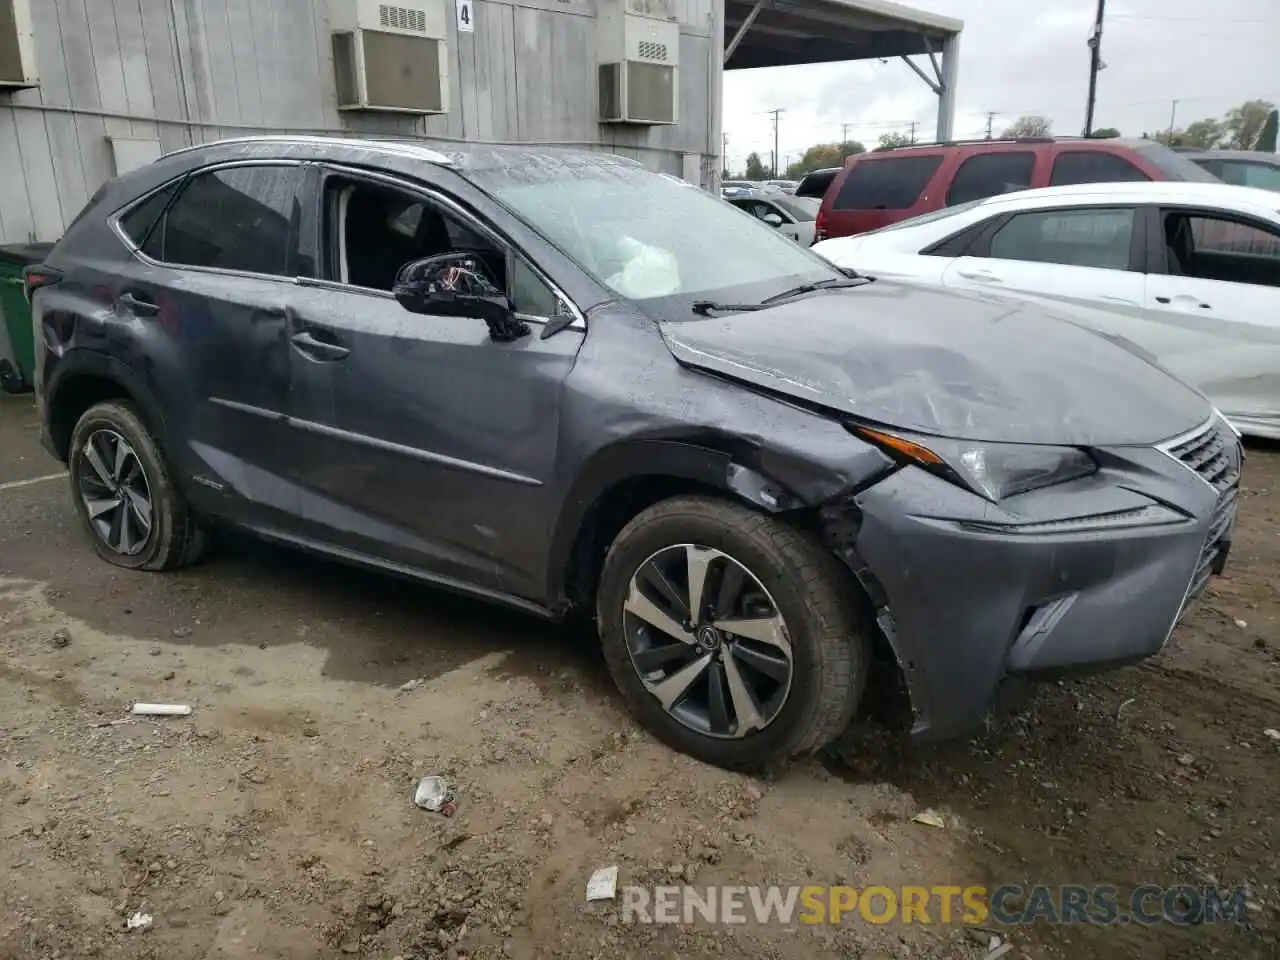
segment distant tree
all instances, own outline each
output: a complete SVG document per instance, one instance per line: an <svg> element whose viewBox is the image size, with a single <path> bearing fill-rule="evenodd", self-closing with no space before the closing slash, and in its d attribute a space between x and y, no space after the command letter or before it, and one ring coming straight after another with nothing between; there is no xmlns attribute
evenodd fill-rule
<svg viewBox="0 0 1280 960"><path fill-rule="evenodd" d="M1251 100L1229 110L1226 115L1222 124L1225 136L1223 146L1229 149L1251 150L1255 149L1272 111L1276 109L1275 104L1264 100Z"/></svg>
<svg viewBox="0 0 1280 960"><path fill-rule="evenodd" d="M1144 132L1142 138L1156 141L1172 147L1192 147L1200 149L1212 149L1221 145L1223 134L1223 123L1211 117L1190 123L1185 129L1174 129L1171 133L1167 130L1150 133Z"/></svg>
<svg viewBox="0 0 1280 960"><path fill-rule="evenodd" d="M1027 115L1018 118L1005 129L1002 135L1005 138L1045 137L1052 134L1052 121L1043 116Z"/></svg>
<svg viewBox="0 0 1280 960"><path fill-rule="evenodd" d="M1272 110L1265 123L1255 145L1255 149L1262 152L1275 153L1277 149L1277 136L1280 131L1280 110Z"/></svg>
<svg viewBox="0 0 1280 960"><path fill-rule="evenodd" d="M857 141L847 141L840 145L840 151L842 158L846 158L867 152L865 145Z"/></svg>
<svg viewBox="0 0 1280 960"><path fill-rule="evenodd" d="M1121 132L1116 128L1110 126L1105 128L1099 128L1094 130L1091 135L1094 138L1105 139L1121 137Z"/></svg>
<svg viewBox="0 0 1280 960"><path fill-rule="evenodd" d="M745 174L745 179L755 181L767 179L768 171L757 152L751 152L746 159Z"/></svg>
<svg viewBox="0 0 1280 960"><path fill-rule="evenodd" d="M889 148L900 147L910 145L912 141L909 135L899 132L888 132L880 135L879 140L879 146L882 148Z"/></svg>

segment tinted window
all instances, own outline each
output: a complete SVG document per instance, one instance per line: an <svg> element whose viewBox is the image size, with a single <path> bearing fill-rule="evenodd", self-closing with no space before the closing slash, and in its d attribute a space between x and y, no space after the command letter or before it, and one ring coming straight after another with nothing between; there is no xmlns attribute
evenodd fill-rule
<svg viewBox="0 0 1280 960"><path fill-rule="evenodd" d="M151 230L177 189L177 184L172 184L151 195L120 217L120 226L137 246L143 247Z"/></svg>
<svg viewBox="0 0 1280 960"><path fill-rule="evenodd" d="M819 171L808 175L802 180L796 191L795 196L822 198L839 172L840 167L827 170Z"/></svg>
<svg viewBox="0 0 1280 960"><path fill-rule="evenodd" d="M1233 160L1220 161L1220 170L1212 171L1226 183L1272 190L1280 190L1280 167L1258 162Z"/></svg>
<svg viewBox="0 0 1280 960"><path fill-rule="evenodd" d="M1067 151L1058 155L1054 163L1049 185L1061 185L1106 182L1150 181L1150 178L1129 161L1118 155L1101 151Z"/></svg>
<svg viewBox="0 0 1280 960"><path fill-rule="evenodd" d="M963 162L956 174L947 196L947 205L954 205L1026 188L1030 186L1035 163L1035 155L1027 150L1016 152L982 153L970 157Z"/></svg>
<svg viewBox="0 0 1280 960"><path fill-rule="evenodd" d="M168 263L280 275L288 275L291 224L298 206L296 191L300 169L293 166L251 166L217 170L192 176L164 218L163 231L153 231L147 251Z"/></svg>
<svg viewBox="0 0 1280 960"><path fill-rule="evenodd" d="M524 260L517 256L514 260L510 288L510 295L512 306L515 312L529 316L541 318L551 318L559 313L559 299L556 295Z"/></svg>
<svg viewBox="0 0 1280 960"><path fill-rule="evenodd" d="M1003 259L1122 270L1127 269L1130 261L1130 245L1136 212L1131 209L1045 211L1016 215L991 238L990 257Z"/></svg>
<svg viewBox="0 0 1280 960"><path fill-rule="evenodd" d="M905 209L915 204L920 195L942 163L942 155L931 155L868 159L853 164L840 187L834 206L836 210Z"/></svg>

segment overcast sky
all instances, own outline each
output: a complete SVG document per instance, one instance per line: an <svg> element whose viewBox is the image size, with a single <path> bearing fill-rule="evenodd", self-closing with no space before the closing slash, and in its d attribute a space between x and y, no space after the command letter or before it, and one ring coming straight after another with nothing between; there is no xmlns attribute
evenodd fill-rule
<svg viewBox="0 0 1280 960"><path fill-rule="evenodd" d="M1220 113L1246 99L1261 98L1280 103L1280 0L1108 0L1095 127L1115 126L1128 135L1168 127L1172 101L1178 98L1177 125ZM955 137L983 136L987 111L996 111L995 130L1023 113L1050 116L1056 133L1077 135L1082 131L1090 55L1086 43L1095 13L1095 0L910 0L907 5L963 20ZM887 130L908 131L912 120L918 121L920 139L933 139L937 98L900 59L725 72L723 124L731 170L739 173L749 152L758 150L767 166L773 145L772 119L765 111L781 106L779 153L793 161L812 143L839 141L842 123L850 123L849 137L871 145ZM928 73L928 58L916 58Z"/></svg>

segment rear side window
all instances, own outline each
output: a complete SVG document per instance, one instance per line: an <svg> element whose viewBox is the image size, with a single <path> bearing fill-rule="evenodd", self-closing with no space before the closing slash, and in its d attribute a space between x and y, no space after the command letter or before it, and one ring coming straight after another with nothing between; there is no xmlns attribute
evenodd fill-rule
<svg viewBox="0 0 1280 960"><path fill-rule="evenodd" d="M1102 151L1077 151L1061 152L1055 160L1050 179L1050 186L1106 182L1126 182L1149 181L1149 177L1128 160L1116 154Z"/></svg>
<svg viewBox="0 0 1280 960"><path fill-rule="evenodd" d="M144 250L153 258L173 264L288 276L292 225L299 213L298 190L301 169L293 165L225 168L191 176L157 228L153 229Z"/></svg>
<svg viewBox="0 0 1280 960"><path fill-rule="evenodd" d="M1280 167L1257 162L1234 160L1224 160L1220 162L1220 170L1211 170L1223 181L1230 184L1280 191Z"/></svg>
<svg viewBox="0 0 1280 960"><path fill-rule="evenodd" d="M1136 210L1117 209L1082 209L1030 212L1014 216L992 236L989 255L993 258L1120 270L1128 269Z"/></svg>
<svg viewBox="0 0 1280 960"><path fill-rule="evenodd" d="M120 227L139 249L145 247L149 235L178 188L178 184L174 183L152 194L120 217Z"/></svg>
<svg viewBox="0 0 1280 960"><path fill-rule="evenodd" d="M796 191L795 196L806 197L822 198L840 171L837 169L815 172L804 177Z"/></svg>
<svg viewBox="0 0 1280 960"><path fill-rule="evenodd" d="M965 160L957 171L947 196L947 205L955 205L1030 187L1035 164L1035 154L1029 151L1011 151L1007 152L976 154Z"/></svg>
<svg viewBox="0 0 1280 960"><path fill-rule="evenodd" d="M906 209L914 205L942 163L942 155L908 156L859 161L853 164L843 182L834 203L835 210Z"/></svg>

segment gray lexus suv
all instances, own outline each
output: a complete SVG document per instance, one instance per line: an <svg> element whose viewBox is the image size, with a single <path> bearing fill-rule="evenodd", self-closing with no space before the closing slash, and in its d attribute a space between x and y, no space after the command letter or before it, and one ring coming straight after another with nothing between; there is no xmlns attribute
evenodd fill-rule
<svg viewBox="0 0 1280 960"><path fill-rule="evenodd" d="M229 524L290 545L554 618L594 616L610 673L639 720L670 744L715 764L752 768L811 751L838 735L860 703L873 657L898 664L920 736L961 734L982 722L1002 681L1135 661L1161 649L1186 607L1227 560L1243 454L1236 435L1203 397L1131 349L1025 303L920 289L845 274L712 195L613 155L512 148L438 152L418 142L282 137L219 142L175 153L105 185L27 280L38 338L38 393L46 446L69 467L70 492L91 543L105 560L135 570L168 571L197 560L211 525Z"/></svg>

